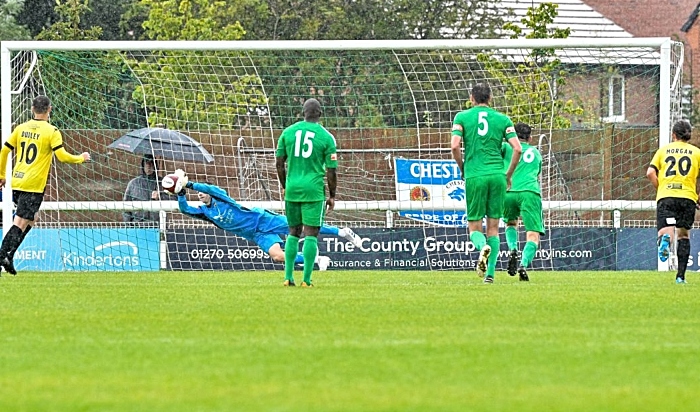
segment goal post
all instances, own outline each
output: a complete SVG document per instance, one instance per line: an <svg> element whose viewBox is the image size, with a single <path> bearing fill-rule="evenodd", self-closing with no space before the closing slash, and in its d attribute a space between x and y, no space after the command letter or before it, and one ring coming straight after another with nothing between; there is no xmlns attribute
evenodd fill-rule
<svg viewBox="0 0 700 412"><path fill-rule="evenodd" d="M670 126L681 117L683 45L667 38L338 41L5 41L0 47L3 143L15 125L28 120L31 98L43 93L53 101L52 122L63 132L65 148L74 153L90 151L94 161L83 166L54 163L33 237L44 236L59 246L52 251L44 250L36 237L20 248L21 268L35 268L39 255L56 254L54 270L279 269L245 240L179 214L174 197L123 201L127 183L140 174L141 155L107 147L127 131L148 127L164 127L182 132L200 142L215 157L213 164L172 160L155 154L158 176L183 167L194 181L215 183L244 205L282 212L281 194L274 167L274 150L280 130L300 119L302 101L315 96L323 106L322 124L337 137L339 152L339 199L328 223L353 228L367 240L360 250L353 250L336 238L320 242L322 252L332 256L334 270L369 261L378 269L455 269L472 267L475 258L464 229L464 207L457 176L451 175L450 130L455 113L468 107L470 86L481 81L492 85L493 107L533 126L534 143L543 154L542 193L547 231L534 268L563 269L608 268L646 268L656 256L646 240L643 260L636 255L640 247L630 242L643 236L653 242L654 194L639 165L648 163L657 147L670 141ZM12 199L8 194L2 200L4 232L12 225ZM151 212L148 221L124 221L129 212ZM423 239L416 249L403 250L414 239ZM7 186L12 185L9 161ZM429 246L430 238L443 246ZM187 200L198 204L192 193Z"/></svg>

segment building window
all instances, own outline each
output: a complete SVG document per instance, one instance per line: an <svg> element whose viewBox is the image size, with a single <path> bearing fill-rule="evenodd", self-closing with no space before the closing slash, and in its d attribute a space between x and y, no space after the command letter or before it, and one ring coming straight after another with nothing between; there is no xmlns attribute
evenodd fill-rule
<svg viewBox="0 0 700 412"><path fill-rule="evenodd" d="M619 75L615 75L604 81L601 90L601 116L603 122L625 122L625 82L624 76Z"/></svg>

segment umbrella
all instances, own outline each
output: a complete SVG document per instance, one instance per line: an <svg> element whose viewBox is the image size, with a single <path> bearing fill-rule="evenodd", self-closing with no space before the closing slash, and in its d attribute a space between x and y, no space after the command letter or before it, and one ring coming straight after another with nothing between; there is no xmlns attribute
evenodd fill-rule
<svg viewBox="0 0 700 412"><path fill-rule="evenodd" d="M150 154L164 158L179 161L187 161L212 163L214 160L213 156L197 141L190 137L178 131L157 127L140 129L134 130L122 136L109 145L108 148L118 149L137 154Z"/></svg>

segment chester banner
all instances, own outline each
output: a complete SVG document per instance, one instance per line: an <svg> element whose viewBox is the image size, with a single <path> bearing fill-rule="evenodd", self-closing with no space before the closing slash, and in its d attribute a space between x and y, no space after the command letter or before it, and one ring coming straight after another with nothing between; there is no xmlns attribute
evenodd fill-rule
<svg viewBox="0 0 700 412"><path fill-rule="evenodd" d="M465 205L465 186L455 160L416 160L395 158L396 196L398 201L423 201L440 204L444 201L451 203L457 201ZM401 216L442 226L466 227L467 223L466 218L465 206L457 210L403 210L398 212Z"/></svg>

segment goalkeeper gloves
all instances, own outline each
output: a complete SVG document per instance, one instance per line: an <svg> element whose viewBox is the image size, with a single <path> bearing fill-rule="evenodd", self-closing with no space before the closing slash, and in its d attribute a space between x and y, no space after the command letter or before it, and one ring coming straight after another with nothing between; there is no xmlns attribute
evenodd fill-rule
<svg viewBox="0 0 700 412"><path fill-rule="evenodd" d="M184 195L185 193L185 188L187 187L189 180L185 172L181 169L177 169L174 173L178 177L174 192L179 194L180 195Z"/></svg>

